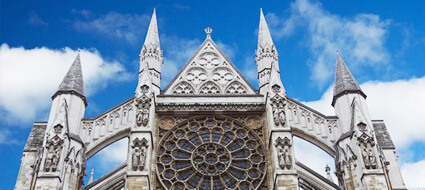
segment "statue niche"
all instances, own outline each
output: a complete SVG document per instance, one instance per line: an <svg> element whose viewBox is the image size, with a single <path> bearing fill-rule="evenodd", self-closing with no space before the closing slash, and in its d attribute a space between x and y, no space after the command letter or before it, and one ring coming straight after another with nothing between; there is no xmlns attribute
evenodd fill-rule
<svg viewBox="0 0 425 190"><path fill-rule="evenodd" d="M141 96L136 99L136 105L137 109L136 122L137 126L147 126L149 119L149 115L151 103L151 99L149 93L149 86L145 85L144 85L140 87L141 95Z"/></svg>
<svg viewBox="0 0 425 190"><path fill-rule="evenodd" d="M59 162L62 151L63 140L61 139L57 136L56 136L51 139L48 142L46 146L47 154L44 166L44 171L47 172L56 172Z"/></svg>
<svg viewBox="0 0 425 190"><path fill-rule="evenodd" d="M363 133L359 138L359 143L362 154L363 162L364 160L364 165L366 169L376 169L377 167L377 163L376 158L373 147L374 147L375 143L373 138L368 136L366 133Z"/></svg>
<svg viewBox="0 0 425 190"><path fill-rule="evenodd" d="M132 159L132 170L135 171L143 171L145 166L146 158L146 150L148 147L147 142L148 142L144 137L141 141L139 138L137 138L133 141L132 150L133 148Z"/></svg>
<svg viewBox="0 0 425 190"><path fill-rule="evenodd" d="M278 161L280 169L285 170L285 169L289 170L292 168L292 164L291 147L290 139L286 137L283 139L279 137L276 140L275 148L276 147L277 147Z"/></svg>
<svg viewBox="0 0 425 190"><path fill-rule="evenodd" d="M276 126L280 126L284 127L286 123L286 120L285 109L287 102L287 100L279 95L275 95L271 100L272 111L273 115L274 122Z"/></svg>

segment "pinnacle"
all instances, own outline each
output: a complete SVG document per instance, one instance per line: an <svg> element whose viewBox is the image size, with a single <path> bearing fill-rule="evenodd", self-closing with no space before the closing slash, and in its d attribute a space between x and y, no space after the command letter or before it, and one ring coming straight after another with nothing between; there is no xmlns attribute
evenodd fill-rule
<svg viewBox="0 0 425 190"><path fill-rule="evenodd" d="M156 9L154 9L150 22L147 34L145 40L144 45L147 46L153 45L155 47L160 48L159 36L158 32L156 14Z"/></svg>
<svg viewBox="0 0 425 190"><path fill-rule="evenodd" d="M362 96L366 97L366 96L362 91L359 85L351 73L338 52L337 53L337 58L335 75L334 92L333 91L334 99L332 105L335 103L336 98L345 92L359 92Z"/></svg>
<svg viewBox="0 0 425 190"><path fill-rule="evenodd" d="M62 93L75 93L80 96L82 97L86 104L85 96L83 78L81 64L80 58L80 54L78 53L74 61L63 79L61 84L59 86L57 92L53 96L52 98Z"/></svg>
<svg viewBox="0 0 425 190"><path fill-rule="evenodd" d="M260 20L259 27L258 40L258 44L257 49L264 48L267 46L272 46L274 45L267 23L263 13L262 9L260 9Z"/></svg>

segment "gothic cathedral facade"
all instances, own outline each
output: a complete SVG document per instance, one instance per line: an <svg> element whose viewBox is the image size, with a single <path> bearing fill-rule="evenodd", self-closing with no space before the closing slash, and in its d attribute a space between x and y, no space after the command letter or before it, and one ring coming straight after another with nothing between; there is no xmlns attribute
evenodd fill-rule
<svg viewBox="0 0 425 190"><path fill-rule="evenodd" d="M366 96L340 56L337 55L333 101L329 103L335 108L335 116L327 116L287 96L280 76L279 57L262 11L260 15L258 42L255 58L258 71L259 89L255 89L216 45L211 36L212 28L206 28L206 39L164 90L160 88L163 54L158 33L156 14L154 10L140 55L140 65L138 83L134 96L94 118L85 118L84 113L87 106L81 68L80 55L77 56L52 99L52 104L48 121L35 123L25 146L15 189L59 190L66 189L197 189L272 189L281 190L316 189L345 190L362 189L406 189L398 165L394 147L383 120L372 120L368 111ZM127 158L125 163L104 176L87 184L82 184L87 160L100 150L123 138L128 138ZM293 137L298 137L319 147L335 159L337 182L322 176L298 161L293 144Z"/></svg>

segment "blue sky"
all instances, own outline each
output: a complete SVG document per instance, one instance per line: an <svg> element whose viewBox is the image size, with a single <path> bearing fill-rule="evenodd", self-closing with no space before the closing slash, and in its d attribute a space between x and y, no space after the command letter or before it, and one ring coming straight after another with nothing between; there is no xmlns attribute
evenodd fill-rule
<svg viewBox="0 0 425 190"><path fill-rule="evenodd" d="M425 186L425 182L418 180L425 177L425 172L416 168L425 168L425 119L421 108L425 107L425 26L425 1L406 1L320 1L312 0L271 1L125 1L71 1L67 2L47 1L0 1L0 153L4 156L0 156L0 188L13 188L19 168L22 150L34 121L46 121L50 106L51 98L80 48L88 105L85 117L93 117L131 97L137 84L138 56L143 43L153 8L157 9L158 27L165 60L162 76L162 87L166 85L203 41L205 37L204 28L208 26L213 28L212 38L253 85L258 88L254 58L257 40L257 35L260 7L264 11L279 55L282 79L288 95L330 115L334 115L331 105L331 88L337 49L367 95L369 108L373 119L384 119L398 149L399 161L408 186ZM121 162L122 158L109 157L104 163Z"/></svg>

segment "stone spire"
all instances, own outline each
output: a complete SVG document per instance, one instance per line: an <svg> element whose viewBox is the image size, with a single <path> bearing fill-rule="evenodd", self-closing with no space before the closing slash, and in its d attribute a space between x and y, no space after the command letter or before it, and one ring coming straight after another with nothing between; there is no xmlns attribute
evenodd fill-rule
<svg viewBox="0 0 425 190"><path fill-rule="evenodd" d="M142 70L146 64L147 64L151 78L154 89L154 94L160 94L160 89L161 69L163 62L163 55L162 51L160 47L159 35L158 31L156 15L156 10L154 9L152 16L146 36L145 41L140 53L140 60L139 78L140 80ZM137 87L140 88L140 86Z"/></svg>
<svg viewBox="0 0 425 190"><path fill-rule="evenodd" d="M334 86L333 97L332 105L334 105L337 98L346 93L358 93L364 97L365 98L367 97L366 96L353 76L346 65L338 52L337 55L335 78Z"/></svg>
<svg viewBox="0 0 425 190"><path fill-rule="evenodd" d="M258 40L257 49L265 48L269 47L274 46L268 26L263 13L262 9L260 9L260 20L259 27Z"/></svg>
<svg viewBox="0 0 425 190"><path fill-rule="evenodd" d="M84 87L82 71L80 59L80 54L78 53L73 63L69 69L67 73L63 79L61 85L60 83L58 90L52 97L53 100L57 95L65 93L69 93L73 94L74 93L82 98L86 106L87 106L87 104L84 91Z"/></svg>
<svg viewBox="0 0 425 190"><path fill-rule="evenodd" d="M258 41L256 53L256 59L255 59L257 67L259 86L260 90L260 94L266 94L269 90L269 85L270 75L273 63L277 62L277 71L279 71L278 57L278 53L275 47L266 21L263 12L260 8L260 17L258 37Z"/></svg>
<svg viewBox="0 0 425 190"><path fill-rule="evenodd" d="M151 80L149 76L149 72L148 65L146 64L144 64L142 70L139 77L138 86L140 88L136 89L135 95L136 93L136 98L140 98L143 94L144 95L150 96L152 89L151 84Z"/></svg>
<svg viewBox="0 0 425 190"><path fill-rule="evenodd" d="M149 47L160 49L159 35L158 32L156 14L156 9L154 9L149 26L147 34L145 39L144 46Z"/></svg>

